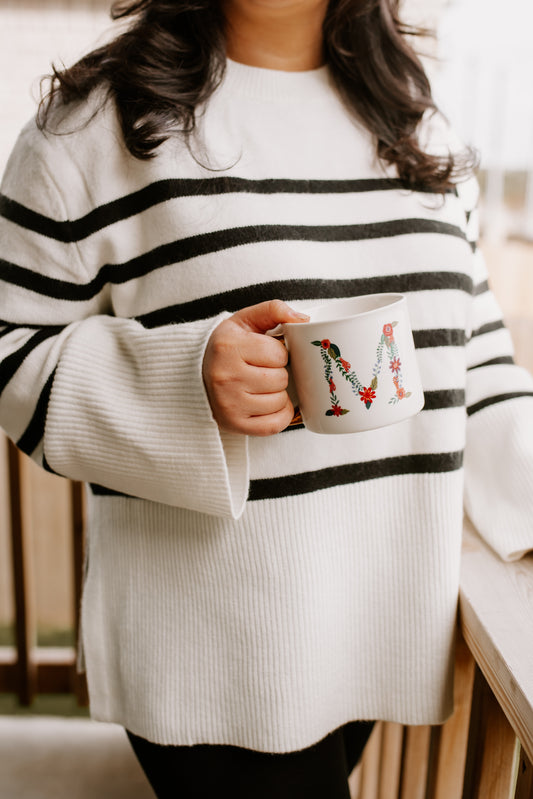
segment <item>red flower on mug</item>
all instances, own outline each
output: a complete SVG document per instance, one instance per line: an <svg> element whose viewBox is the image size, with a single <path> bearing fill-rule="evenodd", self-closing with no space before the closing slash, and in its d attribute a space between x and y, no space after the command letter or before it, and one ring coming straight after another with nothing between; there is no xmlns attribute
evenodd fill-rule
<svg viewBox="0 0 533 799"><path fill-rule="evenodd" d="M393 358L390 363L390 368L393 372L397 372L400 370L401 364L400 359L398 358Z"/></svg>
<svg viewBox="0 0 533 799"><path fill-rule="evenodd" d="M325 339L320 342L322 348L327 350L330 348L331 344L330 340L326 339Z"/></svg>
<svg viewBox="0 0 533 799"><path fill-rule="evenodd" d="M383 326L383 334L387 337L392 338L393 336L393 328L392 324L388 323Z"/></svg>
<svg viewBox="0 0 533 799"><path fill-rule="evenodd" d="M330 393L332 393L336 390L336 386L332 378L329 378L329 389Z"/></svg>
<svg viewBox="0 0 533 799"><path fill-rule="evenodd" d="M341 358L339 359L343 369L347 372L351 369L351 364L345 360Z"/></svg>
<svg viewBox="0 0 533 799"><path fill-rule="evenodd" d="M332 407L332 409L334 416L339 417L341 414L342 416L342 410L343 410L340 405L336 404L335 403Z"/></svg>
<svg viewBox="0 0 533 799"><path fill-rule="evenodd" d="M364 387L362 391L358 391L361 397L361 401L365 403L372 403L373 399L375 399L376 395L375 391L371 388Z"/></svg>
<svg viewBox="0 0 533 799"><path fill-rule="evenodd" d="M406 394L406 392L405 388L401 387L398 387L396 392L398 399L400 399L405 398Z"/></svg>

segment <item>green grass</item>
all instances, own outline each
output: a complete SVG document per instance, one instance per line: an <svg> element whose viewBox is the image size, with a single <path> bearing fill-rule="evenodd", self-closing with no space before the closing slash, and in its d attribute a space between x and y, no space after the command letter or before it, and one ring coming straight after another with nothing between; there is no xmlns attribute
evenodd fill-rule
<svg viewBox="0 0 533 799"><path fill-rule="evenodd" d="M70 629L38 628L37 633L37 645L41 647L75 647L74 631ZM13 625L5 625L0 625L0 646L15 646L15 635Z"/></svg>
<svg viewBox="0 0 533 799"><path fill-rule="evenodd" d="M0 646L14 646L14 630L12 625L0 625Z"/></svg>
<svg viewBox="0 0 533 799"><path fill-rule="evenodd" d="M37 645L41 647L75 647L75 642L74 631L69 629L38 629L37 634Z"/></svg>
<svg viewBox="0 0 533 799"><path fill-rule="evenodd" d="M30 716L35 715L50 715L68 717L89 717L88 708L78 706L76 698L73 694L38 694L29 708L20 705L16 694L0 694L0 715ZM73 630L65 629L39 629L37 637L37 645L41 647L73 647L75 643ZM13 625L0 625L0 647L11 647L15 645L15 638Z"/></svg>
<svg viewBox="0 0 533 799"><path fill-rule="evenodd" d="M89 717L89 710L85 707L79 707L75 696L70 694L42 694L37 696L30 707L24 707L18 704L18 697L14 694L0 694L0 715L30 716L39 715L49 715L67 717Z"/></svg>

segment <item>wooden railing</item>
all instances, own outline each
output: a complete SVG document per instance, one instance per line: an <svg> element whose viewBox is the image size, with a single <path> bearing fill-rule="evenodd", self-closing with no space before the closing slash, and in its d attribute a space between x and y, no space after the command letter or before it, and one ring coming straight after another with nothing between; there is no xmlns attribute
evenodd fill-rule
<svg viewBox="0 0 533 799"><path fill-rule="evenodd" d="M353 799L533 799L533 555L511 564L501 562L466 523L464 540L455 670L455 714L442 726L408 727L383 721L376 725L360 766L353 772L350 783ZM24 457L9 443L8 467L16 625L15 648L0 648L0 692L16 692L21 704L29 705L37 693L75 693L81 705L87 702L85 679L76 672L74 648L40 648L36 646L36 618L24 486ZM82 486L74 482L70 484L69 509L73 558L74 592L73 623L77 625L83 565L84 504Z"/></svg>
<svg viewBox="0 0 533 799"><path fill-rule="evenodd" d="M455 713L444 725L437 727L404 727L398 724L380 723L373 732L360 767L351 776L352 799L533 799L533 555L514 563L504 564L481 540L467 521L465 528L462 565L457 650L455 669Z"/></svg>
<svg viewBox="0 0 533 799"><path fill-rule="evenodd" d="M0 692L16 693L21 705L30 706L37 693L75 693L81 706L87 704L87 693L85 677L76 672L76 652L74 647L37 647L37 620L32 549L29 531L29 515L24 488L24 474L28 459L18 451L12 443L7 443L7 493L10 519L13 593L15 616L14 633L15 647L0 647ZM73 593L72 622L77 640L82 583L84 540L84 510L83 487L78 483L70 483L69 507L73 561L72 567Z"/></svg>

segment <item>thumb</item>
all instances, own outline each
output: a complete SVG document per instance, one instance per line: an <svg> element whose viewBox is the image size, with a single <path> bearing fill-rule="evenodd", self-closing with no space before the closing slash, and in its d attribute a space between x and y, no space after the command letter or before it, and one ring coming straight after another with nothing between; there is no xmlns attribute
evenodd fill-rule
<svg viewBox="0 0 533 799"><path fill-rule="evenodd" d="M257 332L264 333L280 324L289 323L308 322L310 318L308 315L296 311L281 300L271 300L244 308L234 314L233 317L241 326L253 332Z"/></svg>

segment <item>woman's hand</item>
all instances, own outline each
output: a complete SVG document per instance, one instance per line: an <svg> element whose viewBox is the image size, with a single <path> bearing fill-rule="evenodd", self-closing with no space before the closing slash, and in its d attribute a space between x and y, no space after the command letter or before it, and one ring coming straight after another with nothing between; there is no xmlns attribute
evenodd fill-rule
<svg viewBox="0 0 533 799"><path fill-rule="evenodd" d="M282 342L264 333L284 322L306 322L310 318L293 310L281 300L273 300L242 309L223 322L213 331L206 349L203 365L203 377L213 414L221 430L257 436L268 436L279 432L289 425L293 417L294 409L287 393L288 375L286 367L288 359L287 351Z"/></svg>

